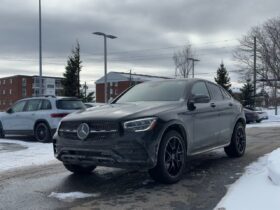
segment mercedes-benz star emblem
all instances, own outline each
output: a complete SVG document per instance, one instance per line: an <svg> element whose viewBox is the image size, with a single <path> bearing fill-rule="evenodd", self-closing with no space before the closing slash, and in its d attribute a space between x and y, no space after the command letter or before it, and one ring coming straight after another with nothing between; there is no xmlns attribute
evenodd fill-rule
<svg viewBox="0 0 280 210"><path fill-rule="evenodd" d="M81 124L80 124L77 130L77 135L79 139L83 140L87 138L89 134L90 130L88 125L87 123L83 123Z"/></svg>

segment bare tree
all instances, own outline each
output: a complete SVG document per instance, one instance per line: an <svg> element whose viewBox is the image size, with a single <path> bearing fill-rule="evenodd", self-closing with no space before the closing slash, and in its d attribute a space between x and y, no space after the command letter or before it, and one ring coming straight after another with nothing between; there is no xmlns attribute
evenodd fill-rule
<svg viewBox="0 0 280 210"><path fill-rule="evenodd" d="M254 37L256 37L256 47L257 63L256 68L257 78L263 80L267 86L274 88L274 96L276 112L277 114L277 91L280 87L280 30L280 17L276 18L270 19L263 24L252 28L247 35L246 35L240 40L240 44L238 48L234 51L234 56L245 69L244 74L246 79L252 75L254 70L253 67Z"/></svg>
<svg viewBox="0 0 280 210"><path fill-rule="evenodd" d="M175 76L180 76L186 78L188 78L191 71L193 67L192 64L193 61L189 59L194 57L194 53L193 52L190 44L187 44L182 50L178 50L178 51L174 53L173 58L175 66Z"/></svg>

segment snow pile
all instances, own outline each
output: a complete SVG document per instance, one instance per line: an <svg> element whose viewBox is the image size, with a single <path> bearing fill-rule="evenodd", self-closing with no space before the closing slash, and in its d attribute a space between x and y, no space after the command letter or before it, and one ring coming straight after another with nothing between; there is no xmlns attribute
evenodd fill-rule
<svg viewBox="0 0 280 210"><path fill-rule="evenodd" d="M9 170L36 165L43 165L51 163L52 161L55 162L57 161L54 157L52 144L39 143L35 142L25 142L13 140L0 139L0 144L5 143L18 144L27 148L17 151L1 151L0 156L1 164L0 169L0 173Z"/></svg>
<svg viewBox="0 0 280 210"><path fill-rule="evenodd" d="M280 173L279 175L280 167L280 148L270 154L260 158L258 161L248 166L244 175L231 186L230 187L225 197L218 204L215 209L218 210L222 209L231 210L262 210L266 209L273 210L280 210L280 185L276 185L280 180Z"/></svg>
<svg viewBox="0 0 280 210"><path fill-rule="evenodd" d="M72 202L77 199L87 198L92 197L98 197L101 195L98 193L91 193L91 194L80 192L76 192L60 193L53 192L47 197L56 198L59 200L67 202Z"/></svg>
<svg viewBox="0 0 280 210"><path fill-rule="evenodd" d="M280 187L280 148L271 153L268 158L267 169L268 167L268 175L269 177L275 185L279 185Z"/></svg>

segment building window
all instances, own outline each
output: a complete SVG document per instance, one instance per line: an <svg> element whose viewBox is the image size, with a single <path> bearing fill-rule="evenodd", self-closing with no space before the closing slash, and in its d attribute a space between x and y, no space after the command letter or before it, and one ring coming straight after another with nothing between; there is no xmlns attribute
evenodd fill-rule
<svg viewBox="0 0 280 210"><path fill-rule="evenodd" d="M22 97L26 97L26 88L22 88Z"/></svg>
<svg viewBox="0 0 280 210"><path fill-rule="evenodd" d="M5 90L3 90L3 95L5 95Z"/></svg>
<svg viewBox="0 0 280 210"><path fill-rule="evenodd" d="M1 79L0 81L0 86L1 84Z"/></svg>
<svg viewBox="0 0 280 210"><path fill-rule="evenodd" d="M26 78L22 78L22 86L26 86Z"/></svg>
<svg viewBox="0 0 280 210"><path fill-rule="evenodd" d="M13 81L11 77L10 82L11 85Z"/></svg>
<svg viewBox="0 0 280 210"><path fill-rule="evenodd" d="M5 78L3 81L3 85L5 85Z"/></svg>
<svg viewBox="0 0 280 210"><path fill-rule="evenodd" d="M10 95L12 95L12 89L10 89L9 92Z"/></svg>

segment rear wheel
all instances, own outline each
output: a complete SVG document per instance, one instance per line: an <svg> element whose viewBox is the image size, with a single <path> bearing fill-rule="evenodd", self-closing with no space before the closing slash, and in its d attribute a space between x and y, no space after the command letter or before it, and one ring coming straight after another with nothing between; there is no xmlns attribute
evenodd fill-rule
<svg viewBox="0 0 280 210"><path fill-rule="evenodd" d="M238 122L235 127L232 136L230 145L224 148L226 154L230 157L240 157L244 155L246 147L246 138L245 127L242 122Z"/></svg>
<svg viewBox="0 0 280 210"><path fill-rule="evenodd" d="M42 142L44 143L52 141L51 140L51 132L48 125L46 123L40 122L42 123L38 123L35 127L34 134L37 141Z"/></svg>
<svg viewBox="0 0 280 210"><path fill-rule="evenodd" d="M149 170L151 177L155 180L163 183L170 184L177 182L182 178L183 172L185 168L186 156L186 149L185 142L181 135L175 131L168 131L164 136L162 140L159 148L158 155L157 165L153 168Z"/></svg>
<svg viewBox="0 0 280 210"><path fill-rule="evenodd" d="M97 167L93 165L94 166L88 166L86 167L78 165L70 164L64 164L64 167L69 171L75 174L89 174Z"/></svg>
<svg viewBox="0 0 280 210"><path fill-rule="evenodd" d="M0 121L0 138L5 138L5 134L1 123Z"/></svg>

